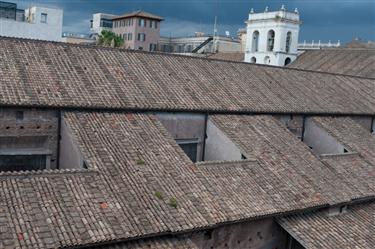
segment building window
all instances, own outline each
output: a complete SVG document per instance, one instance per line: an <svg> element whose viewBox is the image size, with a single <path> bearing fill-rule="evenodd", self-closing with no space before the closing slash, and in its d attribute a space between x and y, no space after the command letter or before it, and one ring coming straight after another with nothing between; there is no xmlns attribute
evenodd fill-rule
<svg viewBox="0 0 375 249"><path fill-rule="evenodd" d="M41 16L41 23L47 23L47 14L46 13L42 13Z"/></svg>
<svg viewBox="0 0 375 249"><path fill-rule="evenodd" d="M291 60L288 56L285 60L284 65L285 66L289 64L290 64Z"/></svg>
<svg viewBox="0 0 375 249"><path fill-rule="evenodd" d="M109 19L105 19L103 17L100 21L100 27L108 28L112 28L113 26L113 21Z"/></svg>
<svg viewBox="0 0 375 249"><path fill-rule="evenodd" d="M150 20L149 23L149 27L152 28L153 26L154 21L152 20Z"/></svg>
<svg viewBox="0 0 375 249"><path fill-rule="evenodd" d="M146 39L146 34L142 33L138 33L138 41L145 41Z"/></svg>
<svg viewBox="0 0 375 249"><path fill-rule="evenodd" d="M291 44L291 34L290 30L287 34L286 39L286 49L285 47L286 53L289 53Z"/></svg>
<svg viewBox="0 0 375 249"><path fill-rule="evenodd" d="M157 45L156 44L152 44L151 42L150 46L150 50L148 51L156 51L157 49Z"/></svg>
<svg viewBox="0 0 375 249"><path fill-rule="evenodd" d="M0 171L11 171L32 170L41 170L46 169L47 161L47 156L45 155L0 155Z"/></svg>
<svg viewBox="0 0 375 249"><path fill-rule="evenodd" d="M21 121L19 120L23 120L24 116L24 112L22 111L17 111L16 114L16 120Z"/></svg>
<svg viewBox="0 0 375 249"><path fill-rule="evenodd" d="M132 39L132 33L128 33L128 38L127 38L130 42Z"/></svg>
<svg viewBox="0 0 375 249"><path fill-rule="evenodd" d="M252 52L256 52L258 51L259 43L259 33L258 31L254 31L253 34L252 44L252 48L251 50Z"/></svg>
<svg viewBox="0 0 375 249"><path fill-rule="evenodd" d="M139 19L138 21L138 25L141 27L146 27L146 20L144 19Z"/></svg>
<svg viewBox="0 0 375 249"><path fill-rule="evenodd" d="M264 60L264 64L270 64L271 61L269 56L265 56Z"/></svg>
<svg viewBox="0 0 375 249"><path fill-rule="evenodd" d="M268 35L267 46L267 50L269 51L273 51L274 49L274 44L275 34L274 30L269 30Z"/></svg>
<svg viewBox="0 0 375 249"><path fill-rule="evenodd" d="M176 140L177 143L182 149L185 153L193 162L197 162L198 141L198 139L182 139L180 140Z"/></svg>
<svg viewBox="0 0 375 249"><path fill-rule="evenodd" d="M256 63L256 57L252 57L251 59L251 63Z"/></svg>
<svg viewBox="0 0 375 249"><path fill-rule="evenodd" d="M178 53L183 53L184 51L184 45L178 45L177 50Z"/></svg>
<svg viewBox="0 0 375 249"><path fill-rule="evenodd" d="M154 21L154 28L157 29L158 27L158 22L156 21Z"/></svg>

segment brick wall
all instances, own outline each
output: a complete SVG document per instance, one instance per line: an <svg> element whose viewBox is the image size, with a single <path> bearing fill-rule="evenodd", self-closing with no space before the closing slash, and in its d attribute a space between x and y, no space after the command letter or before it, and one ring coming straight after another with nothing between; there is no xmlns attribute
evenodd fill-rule
<svg viewBox="0 0 375 249"><path fill-rule="evenodd" d="M196 233L190 238L198 248L207 249L215 248L218 249L236 249L243 248L266 249L281 249L286 248L288 235L282 228L271 219L261 219L263 220L252 221L229 225L224 226L211 230Z"/></svg>
<svg viewBox="0 0 375 249"><path fill-rule="evenodd" d="M50 165L51 169L55 169L57 166L57 153L58 147L57 143L58 137L58 111L27 109L0 108L0 148L5 149L7 148L12 149L27 149L28 147L35 148L42 146L44 148L49 149L52 153L50 160Z"/></svg>

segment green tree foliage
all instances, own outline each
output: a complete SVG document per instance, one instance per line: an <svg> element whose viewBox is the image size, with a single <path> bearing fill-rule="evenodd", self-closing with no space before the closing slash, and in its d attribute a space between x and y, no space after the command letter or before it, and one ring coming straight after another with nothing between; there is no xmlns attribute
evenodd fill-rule
<svg viewBox="0 0 375 249"><path fill-rule="evenodd" d="M113 32L105 30L103 30L99 36L99 38L97 42L97 45L102 46L116 47L120 47L123 46L124 42L123 38Z"/></svg>

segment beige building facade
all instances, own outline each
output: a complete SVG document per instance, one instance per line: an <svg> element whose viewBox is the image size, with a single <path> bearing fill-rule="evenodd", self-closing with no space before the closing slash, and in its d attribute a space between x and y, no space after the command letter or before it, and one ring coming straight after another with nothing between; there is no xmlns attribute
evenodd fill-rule
<svg viewBox="0 0 375 249"><path fill-rule="evenodd" d="M113 19L113 26L112 31L117 34L121 36L124 40L124 46L129 49L132 49L148 51L153 51L157 50L157 45L160 38L160 22L164 19L160 17L143 11L138 11L120 16Z"/></svg>

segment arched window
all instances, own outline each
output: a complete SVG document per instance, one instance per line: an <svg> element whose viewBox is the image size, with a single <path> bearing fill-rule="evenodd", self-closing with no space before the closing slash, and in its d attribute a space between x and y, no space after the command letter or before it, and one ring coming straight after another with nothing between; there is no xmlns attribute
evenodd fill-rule
<svg viewBox="0 0 375 249"><path fill-rule="evenodd" d="M256 57L252 57L251 59L251 63L256 63Z"/></svg>
<svg viewBox="0 0 375 249"><path fill-rule="evenodd" d="M285 49L286 53L289 53L292 39L292 35L290 31L287 33L286 40L286 47Z"/></svg>
<svg viewBox="0 0 375 249"><path fill-rule="evenodd" d="M288 65L289 63L290 65L291 60L288 56L285 60L284 66Z"/></svg>
<svg viewBox="0 0 375 249"><path fill-rule="evenodd" d="M267 46L267 50L269 51L273 51L274 47L275 34L274 30L269 30L268 35Z"/></svg>
<svg viewBox="0 0 375 249"><path fill-rule="evenodd" d="M252 40L252 47L251 51L253 52L257 52L258 51L259 37L259 33L258 31L254 31L253 33Z"/></svg>
<svg viewBox="0 0 375 249"><path fill-rule="evenodd" d="M264 64L270 64L270 57L269 56L265 56L264 60Z"/></svg>

